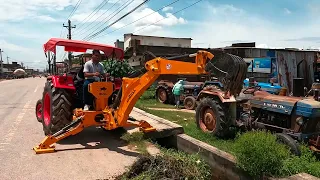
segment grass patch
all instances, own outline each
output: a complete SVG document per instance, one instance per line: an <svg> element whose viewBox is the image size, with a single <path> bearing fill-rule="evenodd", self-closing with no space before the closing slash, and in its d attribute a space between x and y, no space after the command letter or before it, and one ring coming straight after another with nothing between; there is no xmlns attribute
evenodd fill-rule
<svg viewBox="0 0 320 180"><path fill-rule="evenodd" d="M130 134L131 133L126 133L120 137L122 138L120 139L127 141L129 144L129 148L133 148L137 150L139 152L143 154L148 154L147 147L148 140L144 138L144 136L143 132L139 131L138 132L134 132Z"/></svg>
<svg viewBox="0 0 320 180"><path fill-rule="evenodd" d="M284 177L293 175L304 172L320 178L320 163L313 154L313 152L303 145L301 145L302 155L299 157L291 155L286 147L276 142L276 138L273 134L259 131L251 132L247 132L237 136L237 138L233 140L222 140L215 137L210 134L205 133L198 129L195 122L195 115L184 112L180 112L164 111L148 109L148 107L154 107L161 108L165 106L169 106L171 105L166 105L157 102L148 90L139 101L136 107L156 116L166 119L183 126L185 134L216 147L235 156L239 167L243 169L251 175L255 177L259 177L263 175L270 175L276 177ZM148 102L154 102L153 106ZM156 105L160 104L160 106Z"/></svg>
<svg viewBox="0 0 320 180"><path fill-rule="evenodd" d="M142 156L128 169L129 170L115 179L122 180L132 179L135 180L142 180L165 179L200 179L207 180L211 179L211 173L210 168L197 154L192 154L192 155L170 149L161 148L161 153L155 156L145 155Z"/></svg>
<svg viewBox="0 0 320 180"><path fill-rule="evenodd" d="M173 109L174 107L174 106L167 104L160 103L160 102L155 99L155 89L156 88L152 87L146 91L145 92L140 98L137 102L135 106L135 107L140 108L166 108Z"/></svg>

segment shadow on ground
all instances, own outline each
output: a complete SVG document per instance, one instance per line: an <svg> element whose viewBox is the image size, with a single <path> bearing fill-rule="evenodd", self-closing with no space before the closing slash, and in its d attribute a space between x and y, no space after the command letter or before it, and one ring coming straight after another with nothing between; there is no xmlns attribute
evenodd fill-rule
<svg viewBox="0 0 320 180"><path fill-rule="evenodd" d="M80 133L69 137L58 142L57 144L66 145L75 145L79 144L83 146L84 147L68 148L62 149L56 151L71 151L75 150L92 149L103 149L105 148L111 151L114 151L123 154L127 156L132 156L136 157L139 156L139 153L124 150L119 147L124 147L128 145L128 143L120 138L125 132L126 134L126 130L121 128L119 129L108 131L104 130L99 127L90 127L85 129Z"/></svg>

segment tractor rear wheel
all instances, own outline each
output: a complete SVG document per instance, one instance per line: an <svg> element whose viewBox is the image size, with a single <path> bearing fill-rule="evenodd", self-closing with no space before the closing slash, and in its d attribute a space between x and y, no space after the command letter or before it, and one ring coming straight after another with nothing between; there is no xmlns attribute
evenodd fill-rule
<svg viewBox="0 0 320 180"><path fill-rule="evenodd" d="M42 122L42 99L39 99L36 103L36 110L35 108L36 117L38 122Z"/></svg>
<svg viewBox="0 0 320 180"><path fill-rule="evenodd" d="M276 133L277 141L287 146L290 150L292 154L299 156L301 155L301 151L299 146L295 141L293 138L286 134L282 133Z"/></svg>
<svg viewBox="0 0 320 180"><path fill-rule="evenodd" d="M191 96L187 96L184 100L184 105L185 109L192 110L194 110L196 106L196 99L195 98Z"/></svg>
<svg viewBox="0 0 320 180"><path fill-rule="evenodd" d="M48 81L45 86L44 89L42 101L42 111L43 109L42 117L43 121L42 122L45 135L51 135L59 131L60 130L72 121L73 111L73 98L72 93L67 90L58 88L55 88L51 82L52 81Z"/></svg>
<svg viewBox="0 0 320 180"><path fill-rule="evenodd" d="M199 129L200 129L204 132L208 132L218 137L224 137L229 131L230 126L228 120L225 115L225 113L220 102L209 97L202 99L196 109L196 123Z"/></svg>
<svg viewBox="0 0 320 180"><path fill-rule="evenodd" d="M162 85L158 85L157 89L156 90L156 98L157 98L159 102L168 104L172 102L172 93L169 87L167 86Z"/></svg>

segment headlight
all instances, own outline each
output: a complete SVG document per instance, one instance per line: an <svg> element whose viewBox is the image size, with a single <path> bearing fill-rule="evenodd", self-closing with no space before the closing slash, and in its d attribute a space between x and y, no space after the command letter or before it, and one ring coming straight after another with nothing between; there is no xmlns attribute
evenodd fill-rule
<svg viewBox="0 0 320 180"><path fill-rule="evenodd" d="M303 126L304 120L303 122L303 117L299 117L296 119L296 123L301 126L302 124Z"/></svg>

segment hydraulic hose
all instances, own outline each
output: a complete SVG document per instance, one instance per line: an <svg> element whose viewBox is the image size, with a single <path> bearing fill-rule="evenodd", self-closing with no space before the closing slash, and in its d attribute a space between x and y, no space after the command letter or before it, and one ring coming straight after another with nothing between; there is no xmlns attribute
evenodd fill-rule
<svg viewBox="0 0 320 180"><path fill-rule="evenodd" d="M117 109L119 106L121 102L122 94L122 84L117 94L115 101L112 106L113 109ZM138 77L142 75L147 72L146 68L144 67L140 69L135 71L127 76L130 78L133 78Z"/></svg>

